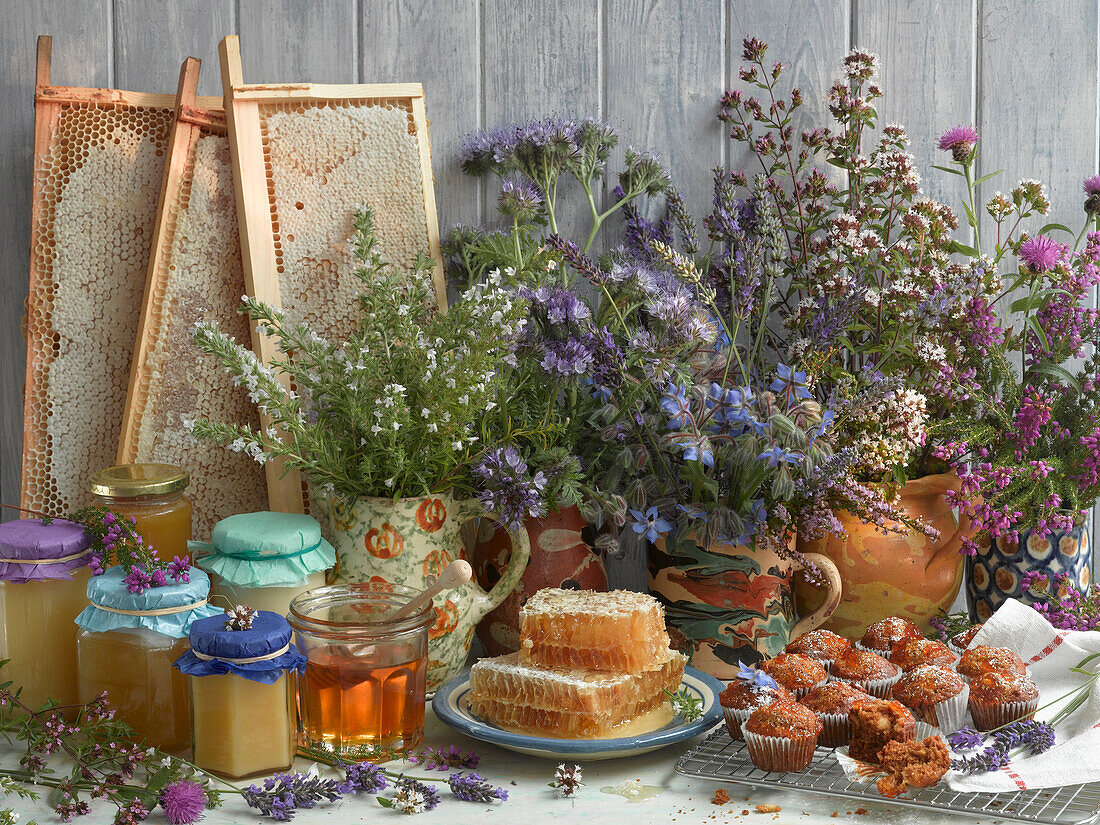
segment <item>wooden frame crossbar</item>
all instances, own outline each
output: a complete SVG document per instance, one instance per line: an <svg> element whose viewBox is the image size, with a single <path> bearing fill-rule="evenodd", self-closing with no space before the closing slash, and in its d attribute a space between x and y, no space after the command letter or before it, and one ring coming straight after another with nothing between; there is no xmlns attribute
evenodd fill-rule
<svg viewBox="0 0 1100 825"><path fill-rule="evenodd" d="M264 107L280 106L293 115L295 107L354 106L398 101L411 119L403 134L415 136L427 249L435 263L433 277L437 305L443 310L447 309L424 95L421 84L330 85L301 83L265 84L244 84L238 37L227 36L219 46L226 116L238 206L237 214L248 294L271 305L283 307L293 297L281 295L280 274L292 266L280 264L279 221L275 207L275 184L271 161L265 156ZM300 511L304 504L300 474L274 466L267 477L272 510ZM253 330L253 350L268 365L282 357L271 339ZM307 275L292 272L289 277L298 277L295 289L306 294L314 288ZM308 128L295 129L295 140L307 140L310 136ZM386 203L375 203L376 214L386 209Z"/></svg>

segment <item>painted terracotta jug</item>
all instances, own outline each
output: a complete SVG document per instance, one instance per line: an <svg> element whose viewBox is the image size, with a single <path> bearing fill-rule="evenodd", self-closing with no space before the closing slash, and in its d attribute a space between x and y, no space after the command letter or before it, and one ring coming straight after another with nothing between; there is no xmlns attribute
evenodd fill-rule
<svg viewBox="0 0 1100 825"><path fill-rule="evenodd" d="M799 550L824 554L837 565L844 585L843 599L824 627L850 638L858 639L870 624L886 616L899 616L911 620L925 631L929 631L929 621L941 608L948 609L957 595L962 581L963 561L959 549L970 528L968 520L959 521L945 498L947 491L959 489L958 475L950 473L926 476L908 481L900 491L900 506L910 515L921 519L940 531L939 541L935 542L917 532L885 534L846 512L837 512L836 516L848 534L844 539L832 536L812 542L799 542Z"/></svg>
<svg viewBox="0 0 1100 825"><path fill-rule="evenodd" d="M729 544L715 544L702 548L691 536L681 540L662 537L650 551L650 590L665 606L666 623L673 645L691 657L692 665L720 679L731 680L739 671L738 662L755 663L778 654L790 640L823 624L841 600L841 578L833 561L817 554L807 554L807 560L817 567L824 581L817 585L823 592L823 600L813 611L799 615L792 583L801 565L772 551Z"/></svg>
<svg viewBox="0 0 1100 825"><path fill-rule="evenodd" d="M468 557L460 535L464 524L484 514L480 502L474 499L456 500L446 493L422 497L391 499L362 497L349 506L338 501L321 501L320 506L328 518L326 536L336 550L337 561L332 578L334 583L369 582L399 584L422 591L453 559ZM427 689L430 694L463 669L478 622L506 598L521 578L531 553L526 531L512 534L512 552L496 583L487 591L474 581L442 593L433 600L436 619L429 631Z"/></svg>

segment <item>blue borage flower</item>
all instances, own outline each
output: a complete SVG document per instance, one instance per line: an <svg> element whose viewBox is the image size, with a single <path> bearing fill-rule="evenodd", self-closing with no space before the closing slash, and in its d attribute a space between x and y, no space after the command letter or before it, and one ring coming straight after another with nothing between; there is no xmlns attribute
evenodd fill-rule
<svg viewBox="0 0 1100 825"><path fill-rule="evenodd" d="M752 501L750 508L751 521L746 522L742 534L733 539L732 543L743 546L748 546L751 541L761 527L765 525L768 517L768 513L765 502L761 497Z"/></svg>
<svg viewBox="0 0 1100 825"><path fill-rule="evenodd" d="M667 425L669 429L679 429L687 427L691 417L691 410L686 388L681 385L670 385L660 402L660 407L669 417Z"/></svg>
<svg viewBox="0 0 1100 825"><path fill-rule="evenodd" d="M772 391L785 395L790 403L792 399L811 399L812 395L809 389L807 374L803 372L798 372L782 363L776 365L777 378L773 380L769 386Z"/></svg>
<svg viewBox="0 0 1100 825"><path fill-rule="evenodd" d="M776 689L778 686L776 681L767 673L753 666L745 664L738 659L739 672L734 676L738 680L746 683L751 687Z"/></svg>
<svg viewBox="0 0 1100 825"><path fill-rule="evenodd" d="M705 467L714 467L714 456L711 446L706 439L689 435L685 435L674 438L674 444L683 449L682 458L686 461L701 461Z"/></svg>
<svg viewBox="0 0 1100 825"><path fill-rule="evenodd" d="M666 534L674 530L674 524L661 517L656 506L651 506L643 513L635 509L631 509L630 514L635 520L631 527L635 533L644 535L649 542L656 542L662 534Z"/></svg>
<svg viewBox="0 0 1100 825"><path fill-rule="evenodd" d="M757 460L767 461L769 467L775 468L784 463L791 464L801 461L805 458L804 454L798 451L788 450L778 446L774 446L764 451L757 456Z"/></svg>

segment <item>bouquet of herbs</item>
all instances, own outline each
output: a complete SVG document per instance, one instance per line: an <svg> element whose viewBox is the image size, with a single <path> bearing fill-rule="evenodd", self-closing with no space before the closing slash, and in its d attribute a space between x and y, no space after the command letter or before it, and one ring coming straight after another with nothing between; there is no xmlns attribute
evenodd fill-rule
<svg viewBox="0 0 1100 825"><path fill-rule="evenodd" d="M1064 225L1048 224L1032 235L1016 232L1024 218L1046 213L1049 203L1039 182L1023 180L1009 196L997 192L985 206L998 231L991 256L981 257L980 225L974 219L975 247L964 249L982 266L993 268L1003 259L1014 259L1016 272L1000 294L983 301L977 313L992 320L983 328L974 330L987 352L988 371L983 382L957 385L971 400L970 415L961 415L941 428L946 440L937 452L955 465L964 485L954 501L979 530L975 538L964 542L964 551L975 554L979 543L1004 539L1014 544L1021 529L1032 528L1038 532L1067 531L1080 524L1100 493L1100 314L1090 306L1092 289L1100 282L1100 176L1085 180L1085 225L1076 236ZM940 147L952 152L955 168L946 169L965 178L968 185L968 216L976 212L972 167L977 155L978 134L968 127L957 127L944 134ZM1008 308L1015 323L1006 329L993 321L995 301L1014 297ZM1057 241L1053 233L1064 233L1067 243Z"/></svg>
<svg viewBox="0 0 1100 825"><path fill-rule="evenodd" d="M832 128L815 128L795 135L794 121L802 102L802 91L780 92L783 64L765 64L766 44L747 37L739 77L753 92L729 91L723 96L719 118L730 127L730 137L752 151L767 182L761 199L768 202L779 226L776 281L788 285L773 306L764 336L772 349L806 368L810 393L833 411L836 444L852 448L850 470L858 480L903 482L909 477L936 471L934 424L966 413L975 403L958 385L981 378L986 352L971 332L992 322L983 312L1000 287L992 269L981 260L965 263L954 261L956 218L949 208L922 196L903 126L886 124L877 140L871 140L878 121L875 103L884 93L874 81L878 59L857 49L844 58L844 75L827 93ZM841 179L826 173L817 161L841 171Z"/></svg>
<svg viewBox="0 0 1100 825"><path fill-rule="evenodd" d="M216 357L271 423L263 430L203 419L189 424L195 436L214 440L234 451L248 453L261 463L280 456L289 466L303 470L324 495L352 499L363 496L398 497L475 488L474 468L492 445L486 442L483 422L500 395L499 362L508 356L508 343L523 327L524 304L490 278L468 290L462 301L445 313L435 310L428 270L431 262L422 258L410 273L399 272L382 259L373 230L371 209L365 208L357 214L355 252L359 262L361 325L346 342L328 341L303 323L289 325L282 310L245 296L241 308L265 335L275 337L283 357L271 367L262 363L250 349L234 341L212 324L198 324L193 338L201 350Z"/></svg>

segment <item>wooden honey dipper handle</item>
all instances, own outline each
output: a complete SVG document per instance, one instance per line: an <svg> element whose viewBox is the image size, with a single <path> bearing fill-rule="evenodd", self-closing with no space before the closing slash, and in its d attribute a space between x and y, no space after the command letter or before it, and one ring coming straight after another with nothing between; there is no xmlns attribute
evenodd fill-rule
<svg viewBox="0 0 1100 825"><path fill-rule="evenodd" d="M433 584L406 603L386 616L386 621L391 621L403 618L417 612L436 595L441 592L464 584L472 579L473 573L472 567L467 561L460 559L452 562L445 568Z"/></svg>

